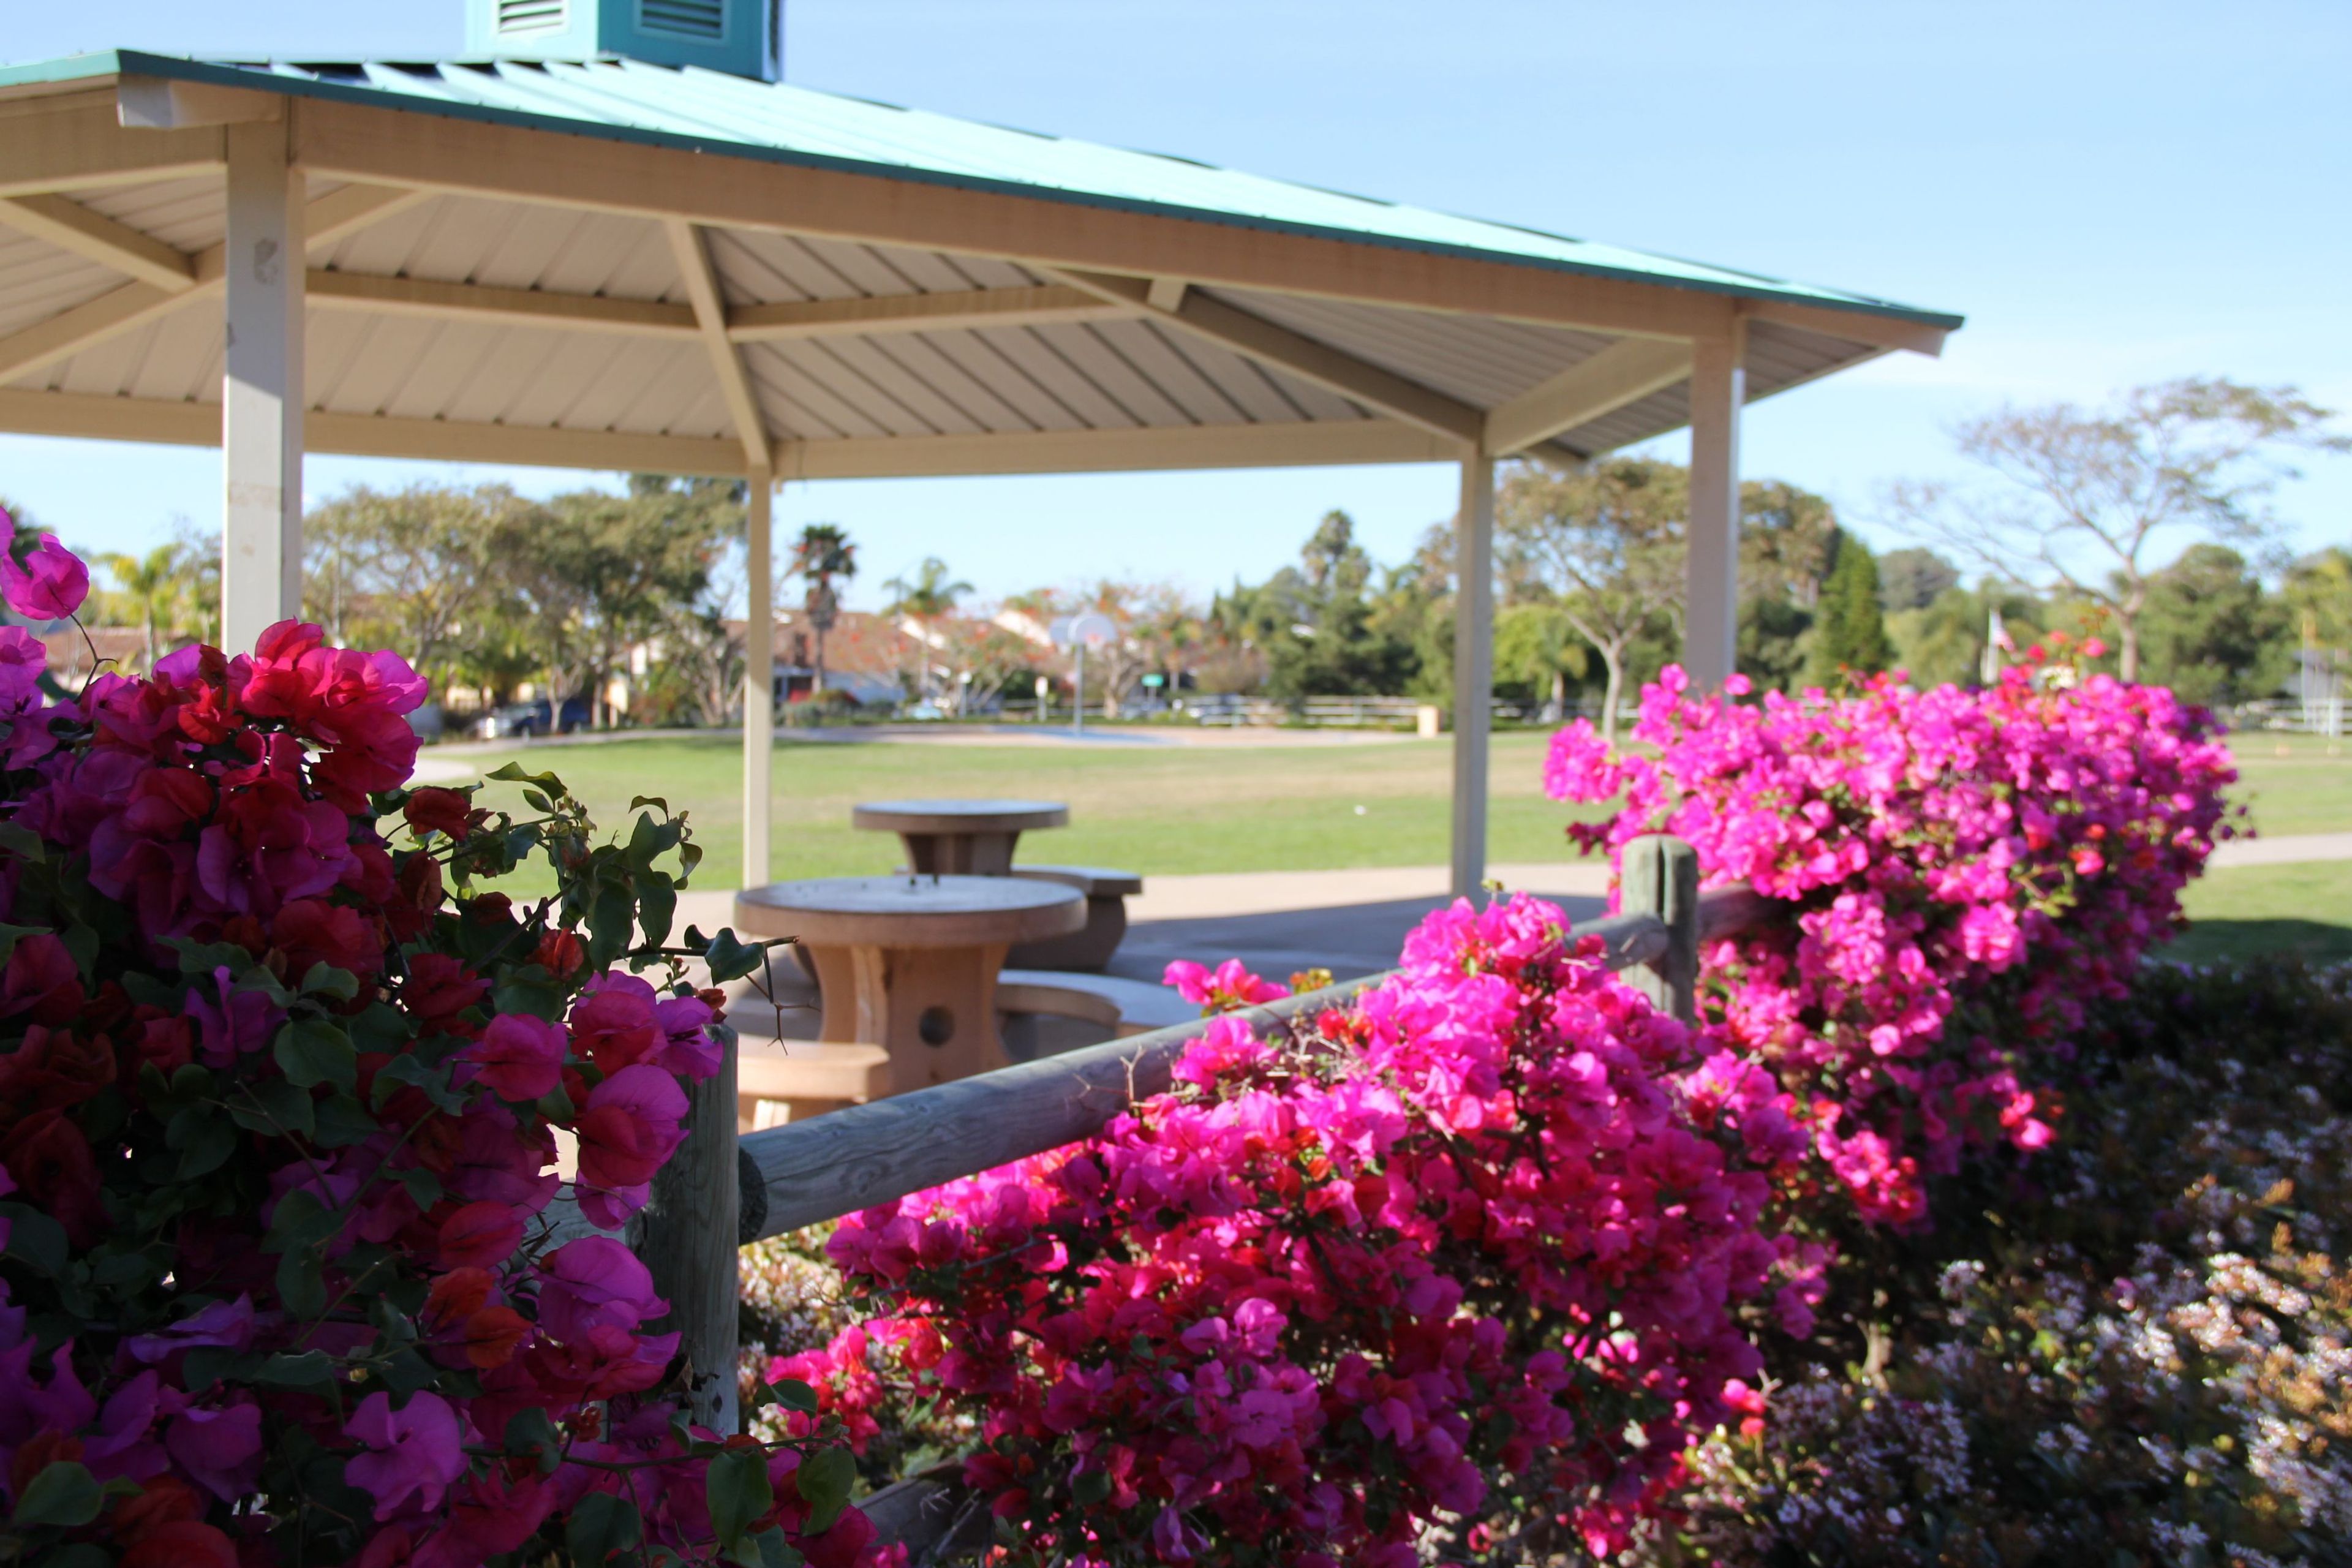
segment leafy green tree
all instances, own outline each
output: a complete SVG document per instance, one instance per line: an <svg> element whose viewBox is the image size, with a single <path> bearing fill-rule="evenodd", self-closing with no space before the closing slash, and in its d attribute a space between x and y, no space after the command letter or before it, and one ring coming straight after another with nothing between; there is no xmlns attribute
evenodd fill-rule
<svg viewBox="0 0 2352 1568"><path fill-rule="evenodd" d="M586 691L596 727L611 725L607 689L628 648L658 634L672 616L704 595L725 543L741 533L745 497L743 482L635 474L621 495L590 489L557 496L542 508L511 514L498 531L497 557L523 607L546 669L554 701Z"/></svg>
<svg viewBox="0 0 2352 1568"><path fill-rule="evenodd" d="M113 578L123 617L141 629L143 636L142 671L151 671L179 627L179 618L190 594L194 575L183 546L175 542L158 546L140 556L116 552L98 558Z"/></svg>
<svg viewBox="0 0 2352 1568"><path fill-rule="evenodd" d="M1605 671L1603 734L1613 740L1618 705L1625 685L1628 651L1647 628L1679 619L1684 594L1684 554L1688 505L1687 473L1680 466L1650 459L1611 458L1565 476L1528 465L1517 467L1503 486L1497 507L1497 548L1506 580L1521 597L1549 596L1600 656Z"/></svg>
<svg viewBox="0 0 2352 1568"><path fill-rule="evenodd" d="M1834 553L1834 563L1823 586L1806 679L1808 685L1829 687L1843 670L1864 675L1886 669L1892 655L1880 599L1881 587L1874 556L1860 540L1850 533L1841 533Z"/></svg>
<svg viewBox="0 0 2352 1568"><path fill-rule="evenodd" d="M902 574L886 581L883 585L893 596L885 610L887 615L914 622L918 631L917 668L910 679L909 689L918 694L931 689L929 652L940 642L935 623L953 613L961 600L973 591L970 583L953 579L944 561L937 557L926 557L911 576Z"/></svg>
<svg viewBox="0 0 2352 1568"><path fill-rule="evenodd" d="M1557 605L1530 603L1505 605L1496 618L1494 658L1497 684L1524 686L1542 698L1545 722L1558 722L1565 714L1570 685L1582 680L1590 665L1588 647L1568 615Z"/></svg>
<svg viewBox="0 0 2352 1568"><path fill-rule="evenodd" d="M2139 679L2143 621L2158 541L2187 535L2246 544L2263 543L2273 532L2268 495L2293 470L2283 458L2289 449L2352 450L2352 439L2326 428L2333 414L2290 387L2262 388L2221 379L2186 379L2134 389L2105 411L2063 403L2029 409L2007 407L1961 425L1956 432L1960 455L1989 476L1978 488L1918 483L1895 489L1891 507L1916 532L1948 544L1994 574L2046 593L2062 591L2105 611L2116 634L2122 678Z"/></svg>
<svg viewBox="0 0 2352 1568"><path fill-rule="evenodd" d="M1892 611L1884 617L1895 665L1907 672L1915 685L1925 687L1950 684L1975 686L1981 682L1992 612L1999 610L2009 639L2020 648L2037 641L2052 620L2051 608L2012 584L1989 580L1981 588L1948 587L1926 607Z"/></svg>
<svg viewBox="0 0 2352 1568"><path fill-rule="evenodd" d="M542 526L543 512L506 486L457 487L417 485L389 493L358 486L312 510L304 521L304 612L341 644L394 647L439 689L449 683L466 637L484 632L502 577L499 543L515 529Z"/></svg>
<svg viewBox="0 0 2352 1568"><path fill-rule="evenodd" d="M812 523L803 527L794 544L786 574L801 576L804 584L803 612L814 635L813 690L820 692L825 689L827 669L826 637L838 620L838 595L834 584L853 579L856 574L856 546L843 528L834 523Z"/></svg>
<svg viewBox="0 0 2352 1568"><path fill-rule="evenodd" d="M1878 560L1882 606L1888 612L1925 609L1948 590L1960 586L1962 574L1955 565L1931 550L1915 547L1890 552Z"/></svg>
<svg viewBox="0 0 2352 1568"><path fill-rule="evenodd" d="M1829 571L1839 531L1833 507L1824 497L1781 480L1751 480L1741 486L1740 565L1736 668L1762 689L1793 689L1801 678L1809 655L1822 584Z"/></svg>
<svg viewBox="0 0 2352 1568"><path fill-rule="evenodd" d="M2292 667L2294 642L2290 611L2284 600L2266 594L2242 554L2222 545L2192 544L2174 563L2151 576L2142 619L2146 677L2200 703L2235 702L2268 696L2276 690Z"/></svg>
<svg viewBox="0 0 2352 1568"><path fill-rule="evenodd" d="M1238 585L1212 607L1212 625L1264 657L1268 694L1288 701L1310 696L1391 693L1402 690L1416 663L1412 648L1375 626L1370 589L1375 566L1355 540L1352 521L1343 510L1327 512L1303 547L1297 565L1283 567L1261 585Z"/></svg>

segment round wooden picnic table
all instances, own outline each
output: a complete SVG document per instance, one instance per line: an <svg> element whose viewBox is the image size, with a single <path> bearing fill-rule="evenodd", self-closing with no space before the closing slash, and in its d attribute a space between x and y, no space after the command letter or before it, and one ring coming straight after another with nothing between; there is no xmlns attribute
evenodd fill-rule
<svg viewBox="0 0 2352 1568"><path fill-rule="evenodd" d="M1066 826L1068 808L1058 802L1010 799L907 799L860 804L853 809L853 826L863 829L895 832L902 837L910 870L924 874L1003 877L1011 874L1015 846L1023 831Z"/></svg>
<svg viewBox="0 0 2352 1568"><path fill-rule="evenodd" d="M1009 1066L997 1028L996 980L1011 945L1079 931L1087 920L1087 900L1078 888L1000 876L899 876L806 879L742 889L734 903L736 928L758 935L796 938L811 958L822 994L821 1041L877 1044L888 1050L894 1094Z"/></svg>

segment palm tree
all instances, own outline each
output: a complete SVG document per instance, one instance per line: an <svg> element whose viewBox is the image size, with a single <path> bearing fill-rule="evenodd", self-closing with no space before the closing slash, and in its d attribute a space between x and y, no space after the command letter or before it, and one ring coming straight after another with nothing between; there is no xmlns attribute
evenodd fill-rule
<svg viewBox="0 0 2352 1568"><path fill-rule="evenodd" d="M914 619L921 630L922 656L926 668L931 643L931 623L953 612L960 598L973 592L971 584L960 580L950 581L945 562L937 557L925 557L911 580L903 576L887 580L883 586L896 595L887 611L888 615Z"/></svg>
<svg viewBox="0 0 2352 1568"><path fill-rule="evenodd" d="M803 602L804 614L815 633L814 679L812 695L823 693L826 677L825 638L837 619L838 601L832 584L837 578L845 581L856 575L856 547L841 526L830 523L813 523L803 527L794 547L786 574L802 576L807 585Z"/></svg>
<svg viewBox="0 0 2352 1568"><path fill-rule="evenodd" d="M157 660L159 632L169 630L169 623L183 595L184 584L180 547L173 543L156 547L142 558L117 552L100 558L135 610L144 637L143 668L152 672Z"/></svg>

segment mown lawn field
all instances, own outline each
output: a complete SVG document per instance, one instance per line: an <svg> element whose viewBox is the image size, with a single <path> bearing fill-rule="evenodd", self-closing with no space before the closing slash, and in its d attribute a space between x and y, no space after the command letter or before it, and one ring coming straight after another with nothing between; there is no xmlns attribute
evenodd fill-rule
<svg viewBox="0 0 2352 1568"><path fill-rule="evenodd" d="M1060 747L785 742L776 754L775 878L884 872L898 862L895 837L852 829L847 818L856 802L906 796L1042 796L1069 804L1072 826L1024 840L1024 859L1125 867L1149 875L1442 864L1447 858L1451 755L1448 742L1404 738L1357 745L1243 748L1149 746L1114 742ZM659 795L688 815L707 854L699 888L736 886L740 850L740 752L730 736L541 745L463 758L487 771L511 758L562 776L606 826L623 826L633 795ZM2317 956L2352 957L2352 861L2214 870L2191 889L2187 905L2200 928L2172 952L2198 959L2286 948ZM2235 743L2242 778L2235 794L2263 837L2352 831L2352 747L2305 737L2252 735ZM1496 863L1569 859L1561 830L1571 812L1541 795L1542 734L1507 731L1493 742L1489 855ZM518 890L543 890L544 873L522 875ZM520 805L510 786L498 785L489 798Z"/></svg>

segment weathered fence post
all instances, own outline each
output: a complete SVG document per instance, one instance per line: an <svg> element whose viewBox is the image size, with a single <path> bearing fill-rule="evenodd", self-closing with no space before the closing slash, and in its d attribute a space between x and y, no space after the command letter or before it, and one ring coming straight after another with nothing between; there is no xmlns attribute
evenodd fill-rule
<svg viewBox="0 0 2352 1568"><path fill-rule="evenodd" d="M1664 956L1626 973L1628 981L1649 995L1658 1007L1686 1023L1695 1020L1697 974L1699 870L1694 847L1672 835L1646 835L1630 841L1622 860L1622 913L1652 915L1667 926L1669 941Z"/></svg>
<svg viewBox="0 0 2352 1568"><path fill-rule="evenodd" d="M738 1345L740 1160L737 1141L737 1060L730 1043L719 1073L691 1088L686 1141L652 1180L647 1205L636 1223L636 1250L672 1310L658 1327L677 1331L695 1384L690 1402L694 1418L726 1435L740 1430L736 1365Z"/></svg>

